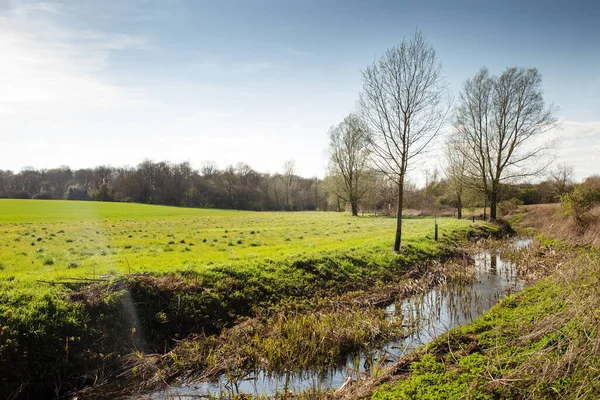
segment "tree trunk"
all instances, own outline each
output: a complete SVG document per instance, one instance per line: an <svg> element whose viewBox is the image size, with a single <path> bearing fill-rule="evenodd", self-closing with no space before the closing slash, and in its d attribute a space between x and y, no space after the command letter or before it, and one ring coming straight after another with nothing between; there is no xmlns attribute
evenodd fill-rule
<svg viewBox="0 0 600 400"><path fill-rule="evenodd" d="M358 201L356 200L352 200L351 203L352 216L358 216Z"/></svg>
<svg viewBox="0 0 600 400"><path fill-rule="evenodd" d="M484 194L484 200L483 215L483 219L484 221L487 220L487 216L486 212L487 206L487 194L488 193Z"/></svg>
<svg viewBox="0 0 600 400"><path fill-rule="evenodd" d="M403 199L403 185L402 181L399 185L399 195L398 199L397 218L396 234L395 239L393 251L399 252L401 243L402 229L402 221Z"/></svg>
<svg viewBox="0 0 600 400"><path fill-rule="evenodd" d="M457 217L458 219L462 219L462 202L460 196L457 200Z"/></svg>
<svg viewBox="0 0 600 400"><path fill-rule="evenodd" d="M490 219L492 220L496 220L497 216L497 194L495 190L490 194Z"/></svg>

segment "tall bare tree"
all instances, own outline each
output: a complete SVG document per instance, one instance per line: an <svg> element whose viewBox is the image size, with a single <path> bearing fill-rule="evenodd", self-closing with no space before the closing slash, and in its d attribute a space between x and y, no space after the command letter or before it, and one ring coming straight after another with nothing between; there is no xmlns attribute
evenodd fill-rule
<svg viewBox="0 0 600 400"><path fill-rule="evenodd" d="M502 183L521 178L537 175L547 165L538 163L552 146L550 141L536 143L536 139L543 133L557 125L553 107L545 107L541 86L542 80L538 69L508 68L499 77L491 76L486 68L482 68L475 77L466 81L460 94L455 127L457 138L468 146L461 146L461 150L468 162L471 173L479 177L484 191L490 202L490 218L496 219L498 202Z"/></svg>
<svg viewBox="0 0 600 400"><path fill-rule="evenodd" d="M369 127L361 118L354 114L350 114L339 124L331 128L328 133L329 139L329 145L328 149L329 159L330 190L345 201L350 203L353 217L358 215L358 205L369 189L369 133Z"/></svg>
<svg viewBox="0 0 600 400"><path fill-rule="evenodd" d="M463 194L468 184L468 178L467 171L468 163L461 150L461 142L451 137L445 144L445 161L446 163L444 171L447 184L447 189L457 209L457 218L462 219L463 199Z"/></svg>
<svg viewBox="0 0 600 400"><path fill-rule="evenodd" d="M293 208L292 200L293 196L293 188L295 181L295 160L289 160L284 162L282 178L284 183L285 207L288 210L294 209Z"/></svg>
<svg viewBox="0 0 600 400"><path fill-rule="evenodd" d="M411 37L403 40L402 44L387 50L373 65L362 71L363 81L363 89L360 95L359 106L365 119L369 123L372 133L371 146L374 162L378 168L392 179L398 185L397 222L394 251L399 251L402 233L403 188L406 174L414 161L427 147L443 127L449 107L446 85L441 75L441 65L438 61L435 51L428 43L419 30Z"/></svg>

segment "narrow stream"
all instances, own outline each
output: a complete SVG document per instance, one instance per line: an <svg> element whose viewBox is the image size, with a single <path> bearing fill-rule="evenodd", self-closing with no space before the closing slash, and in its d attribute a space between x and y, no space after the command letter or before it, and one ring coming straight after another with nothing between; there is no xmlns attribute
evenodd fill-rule
<svg viewBox="0 0 600 400"><path fill-rule="evenodd" d="M356 354L348 358L345 366L324 373L309 371L302 374L279 375L273 376L260 372L252 374L237 382L230 381L224 376L216 382L204 382L172 387L167 391L155 392L143 397L147 399L175 399L206 398L210 394L218 397L229 394L247 393L253 395L271 396L283 391L298 391L313 388L325 390L340 387L348 377L355 377L359 374L369 373L374 366L381 367L389 364L449 330L473 321L507 294L513 293L522 289L523 283L519 277L516 265L500 256L500 246L509 246L516 249L528 247L533 239L528 238L513 238L499 246L482 250L473 256L477 275L475 282L469 285L452 285L432 289L422 295L412 297L385 307L388 318L403 317L403 322L413 333L400 341L388 343L384 346L368 354Z"/></svg>

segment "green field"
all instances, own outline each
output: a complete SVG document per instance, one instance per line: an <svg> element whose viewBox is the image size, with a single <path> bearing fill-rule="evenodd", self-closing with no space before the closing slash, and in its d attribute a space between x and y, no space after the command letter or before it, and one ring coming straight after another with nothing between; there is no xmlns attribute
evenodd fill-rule
<svg viewBox="0 0 600 400"><path fill-rule="evenodd" d="M403 249L399 255L391 251L395 228L395 219L375 216L353 217L346 213L304 212L250 212L181 208L119 203L31 200L0 200L0 393L20 392L30 398L50 398L57 385L64 392L81 388L84 376L100 376L108 378L123 365L119 360L139 347L150 353L167 351L180 340L196 333L214 334L267 310L276 313L291 306L309 311L322 299L350 292L373 291L401 280L419 263L451 254L456 243L480 228L489 234L495 228L472 226L468 220L439 219L440 242L433 241L434 220L430 218L409 218L404 220ZM109 278L89 281L80 278Z"/></svg>
<svg viewBox="0 0 600 400"><path fill-rule="evenodd" d="M354 218L345 213L305 212L299 213L271 212L265 213L222 210L180 208L133 204L66 201L21 200L0 200L0 278L21 280L83 278L112 274L151 272L160 273L201 268L212 265L237 264L265 260L278 261L344 250L349 252L379 249L387 253L393 242L395 222L392 218L369 217ZM404 245L427 249L434 246L433 238L433 219L407 219L404 223ZM439 223L441 237L450 232L468 227L470 222L443 218Z"/></svg>

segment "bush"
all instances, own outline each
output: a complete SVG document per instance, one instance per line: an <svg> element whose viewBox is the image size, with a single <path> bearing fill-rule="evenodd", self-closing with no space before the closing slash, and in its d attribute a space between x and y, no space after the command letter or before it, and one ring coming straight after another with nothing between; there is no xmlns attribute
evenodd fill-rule
<svg viewBox="0 0 600 400"><path fill-rule="evenodd" d="M90 199L96 201L112 202L114 199L112 191L108 186L106 183L102 183L98 188L98 190L94 191L90 191L89 196Z"/></svg>
<svg viewBox="0 0 600 400"><path fill-rule="evenodd" d="M33 196L33 199L35 199L50 200L54 198L53 197L51 192L42 192Z"/></svg>
<svg viewBox="0 0 600 400"><path fill-rule="evenodd" d="M0 198L19 199L30 199L31 195L26 191L6 191L4 192L0 192Z"/></svg>
<svg viewBox="0 0 600 400"><path fill-rule="evenodd" d="M69 187L65 195L65 200L88 200L88 196L87 189L78 186L72 185L74 186L69 186Z"/></svg>
<svg viewBox="0 0 600 400"><path fill-rule="evenodd" d="M588 178L581 185L575 185L574 190L570 193L564 194L561 198L561 209L563 216L573 218L573 219L579 228L584 229L594 219L590 212L590 211L596 204L600 203L600 185L598 185L596 180Z"/></svg>
<svg viewBox="0 0 600 400"><path fill-rule="evenodd" d="M498 205L498 209L500 210L502 216L505 216L514 212L518 209L518 207L524 204L522 200L515 198L511 198L513 199L501 201Z"/></svg>

